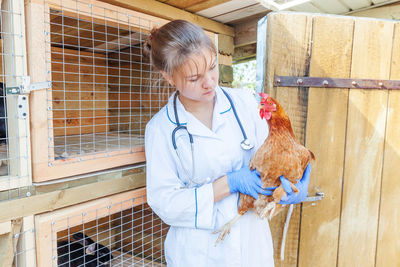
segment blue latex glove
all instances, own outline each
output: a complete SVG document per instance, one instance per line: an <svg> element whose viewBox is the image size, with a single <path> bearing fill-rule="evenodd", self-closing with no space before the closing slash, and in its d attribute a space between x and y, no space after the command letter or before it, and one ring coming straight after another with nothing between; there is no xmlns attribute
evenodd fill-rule
<svg viewBox="0 0 400 267"><path fill-rule="evenodd" d="M286 178L282 176L280 177L281 183L283 187L287 194L287 196L283 196L280 201L279 204L296 204L301 202L305 200L308 194L308 187L310 179L311 168L311 164L309 163L306 168L300 181L296 180L299 181L294 185L299 189L299 193L296 193L292 190L290 182Z"/></svg>
<svg viewBox="0 0 400 267"><path fill-rule="evenodd" d="M240 170L227 173L227 179L229 187L231 193L239 192L251 196L256 199L258 199L258 194L261 194L269 196L272 195L273 191L276 187L272 188L263 188L261 180L259 173L255 170L251 171L248 166L243 166Z"/></svg>

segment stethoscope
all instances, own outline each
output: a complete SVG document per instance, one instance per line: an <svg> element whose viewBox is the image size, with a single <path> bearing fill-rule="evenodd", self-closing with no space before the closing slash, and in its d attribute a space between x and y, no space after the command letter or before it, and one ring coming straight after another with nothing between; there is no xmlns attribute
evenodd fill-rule
<svg viewBox="0 0 400 267"><path fill-rule="evenodd" d="M176 91L173 101L174 117L175 115L176 126L171 135L173 147L176 153L182 167L190 181L190 182L186 187L199 186L203 184L194 182L195 167L194 160L194 145L193 138L192 134L188 131L186 126L180 124L178 116L177 109L176 101L180 91ZM180 130L184 130L187 132L189 139L191 149L192 169L192 174L190 175L188 170L184 166L183 162L179 154L178 149L176 142L176 133ZM221 88L221 89L227 98L230 104L235 117L243 136L243 139L240 144L241 148L246 151L252 149L254 146L248 139L245 131L239 118L235 107L231 98L227 92Z"/></svg>

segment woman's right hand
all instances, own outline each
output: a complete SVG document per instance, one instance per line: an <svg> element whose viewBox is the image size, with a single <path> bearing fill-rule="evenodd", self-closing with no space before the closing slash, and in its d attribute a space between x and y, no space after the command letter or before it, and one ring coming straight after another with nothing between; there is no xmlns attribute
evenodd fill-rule
<svg viewBox="0 0 400 267"><path fill-rule="evenodd" d="M258 194L262 194L268 196L272 195L274 188L264 188L263 189L261 179L259 174L256 170L250 171L249 166L245 166L238 170L239 171L234 171L227 173L227 179L229 188L231 193L239 192L251 196L256 199L258 199Z"/></svg>

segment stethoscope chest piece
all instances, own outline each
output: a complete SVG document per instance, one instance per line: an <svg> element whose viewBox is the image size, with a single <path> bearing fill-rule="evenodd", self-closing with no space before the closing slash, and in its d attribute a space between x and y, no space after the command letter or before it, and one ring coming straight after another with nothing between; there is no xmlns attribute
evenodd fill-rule
<svg viewBox="0 0 400 267"><path fill-rule="evenodd" d="M254 146L254 145L250 143L250 142L247 138L243 140L240 144L241 148L245 150L251 150Z"/></svg>

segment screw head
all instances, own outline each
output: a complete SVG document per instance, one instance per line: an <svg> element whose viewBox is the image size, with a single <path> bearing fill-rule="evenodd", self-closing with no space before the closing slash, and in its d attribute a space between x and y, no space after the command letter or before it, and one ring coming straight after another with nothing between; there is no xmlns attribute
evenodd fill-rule
<svg viewBox="0 0 400 267"><path fill-rule="evenodd" d="M302 84L303 82L303 80L302 79L298 79L297 82L297 84Z"/></svg>
<svg viewBox="0 0 400 267"><path fill-rule="evenodd" d="M324 79L323 84L325 86L329 85L329 83L326 79L325 81Z"/></svg>
<svg viewBox="0 0 400 267"><path fill-rule="evenodd" d="M352 81L352 85L355 86L357 85L357 82L356 81Z"/></svg>

